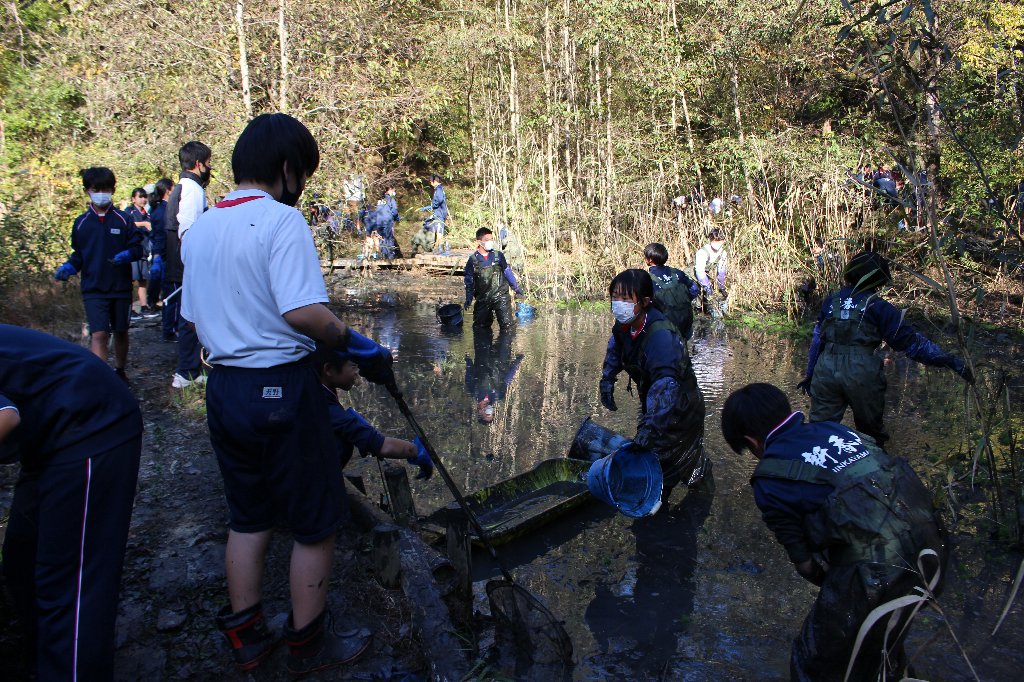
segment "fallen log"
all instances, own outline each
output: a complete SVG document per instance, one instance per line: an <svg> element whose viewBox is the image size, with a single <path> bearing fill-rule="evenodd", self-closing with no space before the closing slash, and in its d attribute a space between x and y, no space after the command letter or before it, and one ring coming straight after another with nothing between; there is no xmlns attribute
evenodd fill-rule
<svg viewBox="0 0 1024 682"><path fill-rule="evenodd" d="M414 624L428 654L431 668L431 679L437 682L453 682L463 679L468 673L470 668L463 651L464 646L458 635L444 598L453 585L456 573L449 560L431 548L412 530L399 526L367 498L354 494L349 496L354 519L373 534L374 565L379 569L382 583L399 581L412 611Z"/></svg>

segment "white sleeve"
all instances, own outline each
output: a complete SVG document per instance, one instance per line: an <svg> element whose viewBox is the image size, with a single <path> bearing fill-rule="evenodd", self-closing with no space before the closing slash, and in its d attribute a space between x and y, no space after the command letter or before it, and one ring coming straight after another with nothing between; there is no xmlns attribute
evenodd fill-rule
<svg viewBox="0 0 1024 682"><path fill-rule="evenodd" d="M285 214L273 234L270 246L269 273L270 286L279 314L283 315L292 310L315 303L327 303L328 298L318 257L309 226L297 209L292 209Z"/></svg>
<svg viewBox="0 0 1024 682"><path fill-rule="evenodd" d="M706 267L708 259L708 255L705 249L702 248L697 251L695 258L695 273L699 279L702 278L706 278Z"/></svg>
<svg viewBox="0 0 1024 682"><path fill-rule="evenodd" d="M193 181L183 181L178 213L178 235L180 240L195 221L203 212L206 201L205 194L199 185Z"/></svg>

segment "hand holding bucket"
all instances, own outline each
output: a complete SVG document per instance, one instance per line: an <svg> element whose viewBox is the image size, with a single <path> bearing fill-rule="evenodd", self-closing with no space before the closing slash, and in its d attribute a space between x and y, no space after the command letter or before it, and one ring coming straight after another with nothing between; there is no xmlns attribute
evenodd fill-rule
<svg viewBox="0 0 1024 682"><path fill-rule="evenodd" d="M663 475L660 461L655 453L639 448L630 440L612 454L594 461L587 475L587 486L594 496L616 508L620 512L629 517L638 518L654 514L660 509L663 484Z"/></svg>

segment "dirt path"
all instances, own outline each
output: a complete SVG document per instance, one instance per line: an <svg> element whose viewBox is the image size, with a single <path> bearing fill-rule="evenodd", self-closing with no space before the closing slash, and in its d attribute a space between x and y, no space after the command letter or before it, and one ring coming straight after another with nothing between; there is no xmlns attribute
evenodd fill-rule
<svg viewBox="0 0 1024 682"><path fill-rule="evenodd" d="M227 514L219 471L209 441L201 392L178 392L169 387L176 359L176 344L162 342L155 321L132 328L128 373L144 414L145 432L139 481L124 569L116 639L116 680L178 680L243 679L235 670L228 648L214 626L214 617L227 598L223 561ZM421 645L413 638L409 613L400 590L385 590L370 574L367 543L350 524L341 533L336 551L330 602L339 625L369 626L375 633L373 651L355 665L307 679L335 680L346 679L378 680L403 679L405 674L426 669ZM284 619L287 609L287 559L291 544L285 531L277 533L270 549L264 588L266 614L272 621ZM27 679L22 640L6 599L0 597L0 657L4 679ZM17 467L0 467L0 510L7 515ZM285 654L282 647L256 678L263 680L290 679L284 669Z"/></svg>

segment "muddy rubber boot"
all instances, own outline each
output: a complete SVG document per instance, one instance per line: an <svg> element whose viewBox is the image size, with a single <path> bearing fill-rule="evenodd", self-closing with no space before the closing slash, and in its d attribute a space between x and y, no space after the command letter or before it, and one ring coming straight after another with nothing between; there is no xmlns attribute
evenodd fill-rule
<svg viewBox="0 0 1024 682"><path fill-rule="evenodd" d="M293 630L291 615L285 628L284 638L289 648L288 669L294 675L301 676L350 663L357 659L368 649L373 637L366 629L356 629L338 632L334 627L333 618L326 608L317 618L300 630Z"/></svg>
<svg viewBox="0 0 1024 682"><path fill-rule="evenodd" d="M282 641L279 635L270 631L265 621L261 602L238 613L232 613L230 605L225 607L216 616L217 626L232 648L235 661L241 671L250 671L260 665Z"/></svg>

